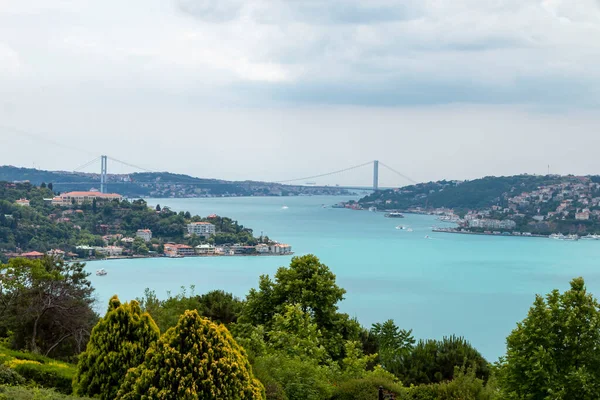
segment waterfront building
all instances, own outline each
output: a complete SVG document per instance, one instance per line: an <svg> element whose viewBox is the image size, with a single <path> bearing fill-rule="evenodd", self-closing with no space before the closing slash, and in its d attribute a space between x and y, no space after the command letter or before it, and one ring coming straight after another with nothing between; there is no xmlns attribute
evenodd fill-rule
<svg viewBox="0 0 600 400"><path fill-rule="evenodd" d="M40 259L44 257L44 253L41 253L36 251L32 251L32 252L23 253L19 256L29 259Z"/></svg>
<svg viewBox="0 0 600 400"><path fill-rule="evenodd" d="M122 196L118 194L112 193L103 193L95 191L75 191L61 194L57 196L52 199L52 204L60 206L70 206L74 203L80 205L85 202L93 202L93 200L99 201L122 200Z"/></svg>
<svg viewBox="0 0 600 400"><path fill-rule="evenodd" d="M142 238L145 242L149 242L152 238L152 231L149 229L138 229L136 233L136 236Z"/></svg>
<svg viewBox="0 0 600 400"><path fill-rule="evenodd" d="M472 219L468 221L468 226L471 228L499 229L514 229L516 226L516 222L512 220L507 220L485 219Z"/></svg>
<svg viewBox="0 0 600 400"><path fill-rule="evenodd" d="M65 254L65 252L59 249L53 249L51 250L50 250L46 253L47 255L60 258L64 258Z"/></svg>
<svg viewBox="0 0 600 400"><path fill-rule="evenodd" d="M216 247L210 244L203 244L196 246L195 250L196 254L201 255L215 255L217 251L216 252Z"/></svg>
<svg viewBox="0 0 600 400"><path fill-rule="evenodd" d="M590 211L586 209L582 211L575 214L575 219L578 220L589 220L590 216Z"/></svg>
<svg viewBox="0 0 600 400"><path fill-rule="evenodd" d="M170 256L186 256L195 255L196 253L193 247L187 245L181 244L168 243L164 245L164 249L165 255Z"/></svg>
<svg viewBox="0 0 600 400"><path fill-rule="evenodd" d="M266 244L259 244L255 246L256 252L260 254L265 254L269 253L269 246Z"/></svg>
<svg viewBox="0 0 600 400"><path fill-rule="evenodd" d="M15 203L18 205L28 207L30 206L30 201L26 199L20 199L15 201Z"/></svg>
<svg viewBox="0 0 600 400"><path fill-rule="evenodd" d="M207 238L214 234L215 234L215 225L207 222L193 222L187 225L188 232L190 235L194 234L201 237Z"/></svg>
<svg viewBox="0 0 600 400"><path fill-rule="evenodd" d="M286 244L274 244L270 246L270 252L274 254L288 254L292 253L291 246Z"/></svg>

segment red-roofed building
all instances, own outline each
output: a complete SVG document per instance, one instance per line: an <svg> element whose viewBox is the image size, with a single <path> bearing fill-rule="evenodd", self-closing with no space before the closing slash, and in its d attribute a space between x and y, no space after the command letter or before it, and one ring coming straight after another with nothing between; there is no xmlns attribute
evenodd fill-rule
<svg viewBox="0 0 600 400"><path fill-rule="evenodd" d="M26 206L26 207L30 206L30 201L26 199L20 199L15 201L16 204L22 206Z"/></svg>
<svg viewBox="0 0 600 400"><path fill-rule="evenodd" d="M98 201L122 200L122 196L118 194L112 193L105 193L90 191L85 192L83 191L75 191L62 194L53 198L52 203L53 205L66 206L70 206L74 203L79 205L87 201L91 203L94 199Z"/></svg>
<svg viewBox="0 0 600 400"><path fill-rule="evenodd" d="M33 252L23 253L19 256L29 259L40 259L44 257L44 254L36 251L31 251Z"/></svg>
<svg viewBox="0 0 600 400"><path fill-rule="evenodd" d="M181 244L168 243L164 245L164 249L165 255L170 256L184 256L195 255L195 251L193 247L187 245Z"/></svg>

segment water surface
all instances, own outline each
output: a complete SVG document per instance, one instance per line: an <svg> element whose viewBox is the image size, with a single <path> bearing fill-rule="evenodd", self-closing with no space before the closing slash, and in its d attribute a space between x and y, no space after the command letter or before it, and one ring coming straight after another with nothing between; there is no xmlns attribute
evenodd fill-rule
<svg viewBox="0 0 600 400"><path fill-rule="evenodd" d="M445 335L463 335L490 360L494 360L505 352L505 339L517 322L525 317L536 293L546 293L555 288L566 289L571 278L583 275L591 292L600 294L600 241L567 242L538 238L496 237L432 233L431 226L443 225L432 216L407 215L405 219L385 219L381 213L323 208L346 198L316 196L282 198L269 197L194 199L149 199L149 204L167 205L177 211L185 210L203 216L213 213L234 218L240 223L277 240L290 244L297 255L314 253L337 274L338 284L348 291L340 309L355 317L365 326L391 318L402 328L412 328L416 338L440 338ZM118 294L123 301L141 296L145 288L153 288L161 298L169 291L178 292L181 286L195 285L197 294L220 288L243 298L250 288L256 287L260 274L273 274L278 267L289 264L290 256L273 257L226 257L167 259L115 260L90 263L88 269L106 268L108 276L91 276L102 310L112 294ZM394 229L399 224L410 226L413 232Z"/></svg>

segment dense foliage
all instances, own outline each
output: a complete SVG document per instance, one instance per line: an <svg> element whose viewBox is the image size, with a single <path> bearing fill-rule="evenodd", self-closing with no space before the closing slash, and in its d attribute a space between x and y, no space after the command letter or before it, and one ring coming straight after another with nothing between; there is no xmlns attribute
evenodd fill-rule
<svg viewBox="0 0 600 400"><path fill-rule="evenodd" d="M107 313L93 329L86 349L79 357L77 373L73 382L73 390L77 394L108 400L114 399L128 369L136 367L142 363L144 356L150 345L157 341L159 337L159 330L149 314L142 312L137 302L121 303L117 297L113 296L110 301Z"/></svg>
<svg viewBox="0 0 600 400"><path fill-rule="evenodd" d="M600 306L595 298L587 292L582 277L571 281L570 289L561 294L555 289L544 298L538 295L527 316L507 338L507 353L501 376L508 399L593 399L600 398L600 310Z"/></svg>
<svg viewBox="0 0 600 400"><path fill-rule="evenodd" d="M220 400L229 399L235 400L240 399L259 400L264 398L264 389L261 383L255 379L244 350L238 345L224 326L215 324L202 317L195 311L186 311L181 317L177 325L164 333L156 344L150 348L143 363L138 367L132 369L128 372L117 398L122 400L143 399L179 400L192 399Z"/></svg>
<svg viewBox="0 0 600 400"><path fill-rule="evenodd" d="M175 212L166 207L150 208L144 200L126 201L96 201L66 208L53 205L44 199L52 198L54 194L48 187L36 187L28 183L11 184L0 181L0 258L3 251L30 250L45 252L54 249L79 253L80 256L89 256L88 252L75 249L78 245L95 246L105 246L103 236L107 234L119 234L129 237L134 236L138 229L150 229L153 234L152 243L145 243L139 238L132 244L122 242L117 238L110 239L108 243L121 246L135 254L146 254L150 251L157 251L166 242L186 243L193 246L203 243L256 245L258 241L253 235L252 230L227 217L215 216L208 218L193 216L188 212ZM187 223L201 221L215 224L216 234L207 239L195 236L187 237ZM30 207L18 206L15 201L22 198L30 199Z"/></svg>
<svg viewBox="0 0 600 400"><path fill-rule="evenodd" d="M272 281L267 274L260 277L259 289L250 289L241 317L241 321L255 325L264 325L269 327L275 315L284 312L286 305L297 304L303 312L308 312L324 336L325 346L332 358L339 359L343 354L343 340L351 339L357 340L359 335L360 327L355 321L350 320L347 314L339 313L337 303L342 300L346 290L336 285L335 276L326 265L322 264L316 256L312 255L292 258L289 268L283 267L278 269Z"/></svg>
<svg viewBox="0 0 600 400"><path fill-rule="evenodd" d="M80 353L85 347L89 333L96 321L97 317L92 308L94 302L93 289L88 279L89 273L84 271L84 265L80 263L67 263L63 260L45 256L42 260L11 259L6 265L0 264L0 275L2 282L0 289L0 335L8 338L13 347L30 349L32 351L66 357Z"/></svg>
<svg viewBox="0 0 600 400"><path fill-rule="evenodd" d="M542 185L547 185L559 182L560 178L552 176L524 175L502 177L488 177L467 181L442 181L423 183L404 187L397 190L386 190L375 192L358 201L362 204L372 204L381 209L405 209L413 207L445 207L459 209L477 209L488 208L494 205L507 206L507 196L517 190L521 192L530 191Z"/></svg>

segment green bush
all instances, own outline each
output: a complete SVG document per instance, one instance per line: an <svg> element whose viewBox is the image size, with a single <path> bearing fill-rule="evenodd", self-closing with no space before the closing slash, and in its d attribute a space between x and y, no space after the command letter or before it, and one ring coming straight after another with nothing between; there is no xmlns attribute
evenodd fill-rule
<svg viewBox="0 0 600 400"><path fill-rule="evenodd" d="M148 313L142 313L141 308L136 301L122 304L115 295L110 299L108 311L93 329L85 351L80 355L75 378L73 382L74 393L78 395L97 396L103 400L113 400L129 368L137 367L143 362L144 356L150 345L157 341L159 337L159 332L158 328Z"/></svg>
<svg viewBox="0 0 600 400"><path fill-rule="evenodd" d="M253 376L245 351L238 345L224 325L218 325L205 318L200 317L196 310L184 312L175 327L168 329L147 352L143 363L138 367L129 370L116 398L122 400L177 400L181 399L226 400L261 400L265 398L263 385Z"/></svg>
<svg viewBox="0 0 600 400"><path fill-rule="evenodd" d="M333 391L333 387L329 380L329 371L327 367L318 365L314 360L303 360L296 357L291 357L278 351L276 353L257 358L253 367L255 374L262 382L271 383L276 382L283 389L288 400L316 400L327 399ZM269 397L269 399L276 399L279 397Z"/></svg>
<svg viewBox="0 0 600 400"><path fill-rule="evenodd" d="M89 400L87 398L68 396L57 392L51 389L32 388L17 386L0 386L0 400Z"/></svg>
<svg viewBox="0 0 600 400"><path fill-rule="evenodd" d="M454 378L452 381L426 385L414 386L408 389L406 395L401 399L412 400L499 400L503 398L496 387L494 379L489 379L486 385L482 379L476 376L475 369L469 368L465 373L465 369L457 367L454 373Z"/></svg>
<svg viewBox="0 0 600 400"><path fill-rule="evenodd" d="M17 385L25 383L25 380L20 374L8 367L0 364L0 384L7 385Z"/></svg>
<svg viewBox="0 0 600 400"><path fill-rule="evenodd" d="M69 394L72 392L72 381L75 374L74 368L66 364L55 362L46 364L42 364L36 361L26 360L15 360L8 362L7 366L14 370L27 380L33 382L42 387L47 388L53 388L62 393Z"/></svg>
<svg viewBox="0 0 600 400"><path fill-rule="evenodd" d="M43 364L48 363L56 361L52 359L38 354L30 353L9 349L4 347L0 347L0 361L4 362L12 359L36 361Z"/></svg>
<svg viewBox="0 0 600 400"><path fill-rule="evenodd" d="M336 389L334 394L331 398L331 400L374 400L378 398L378 393L379 387L383 387L385 394L393 394L398 399L402 399L407 389L402 387L401 385L383 377L367 375L365 378L358 379L354 379L341 383Z"/></svg>

